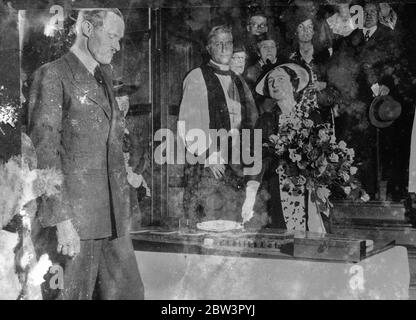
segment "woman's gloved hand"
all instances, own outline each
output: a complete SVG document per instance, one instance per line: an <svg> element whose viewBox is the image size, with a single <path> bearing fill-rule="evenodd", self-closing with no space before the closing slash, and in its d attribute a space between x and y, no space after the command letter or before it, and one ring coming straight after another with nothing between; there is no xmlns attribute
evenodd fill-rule
<svg viewBox="0 0 416 320"><path fill-rule="evenodd" d="M248 221L253 217L254 213L254 206L258 189L260 184L258 181L249 181L246 186L246 194L244 203L243 203L241 215L243 219L243 224Z"/></svg>

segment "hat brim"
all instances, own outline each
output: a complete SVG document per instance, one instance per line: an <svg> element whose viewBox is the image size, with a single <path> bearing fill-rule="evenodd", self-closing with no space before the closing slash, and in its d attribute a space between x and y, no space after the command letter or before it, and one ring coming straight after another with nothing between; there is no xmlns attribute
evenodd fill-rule
<svg viewBox="0 0 416 320"><path fill-rule="evenodd" d="M257 83L255 90L260 95L265 96L265 92L264 88L266 84L265 85L265 81L269 74L273 72L277 69L282 67L286 67L289 68L295 72L299 80L299 84L297 89L296 92L299 92L306 88L309 82L309 73L302 67L296 64L292 63L287 63L279 65L278 65L268 72L264 74L261 78ZM267 97L271 98L270 96Z"/></svg>
<svg viewBox="0 0 416 320"><path fill-rule="evenodd" d="M392 120L386 121L381 121L377 119L375 115L377 111L376 108L377 107L383 103L387 101L397 104L401 109L401 105L390 96L388 95L384 95L386 96L378 96L374 98L370 106L369 111L369 117L370 123L374 126L378 128L384 128L388 127L393 124L393 123L397 118Z"/></svg>

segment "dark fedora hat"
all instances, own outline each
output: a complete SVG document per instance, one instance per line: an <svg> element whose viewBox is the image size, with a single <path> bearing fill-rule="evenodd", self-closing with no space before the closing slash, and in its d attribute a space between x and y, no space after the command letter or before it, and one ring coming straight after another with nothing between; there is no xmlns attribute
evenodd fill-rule
<svg viewBox="0 0 416 320"><path fill-rule="evenodd" d="M377 96L372 102L369 109L369 115L370 123L374 126L378 128L385 128L391 125L396 119L400 117L402 110L401 104L388 95L383 96Z"/></svg>

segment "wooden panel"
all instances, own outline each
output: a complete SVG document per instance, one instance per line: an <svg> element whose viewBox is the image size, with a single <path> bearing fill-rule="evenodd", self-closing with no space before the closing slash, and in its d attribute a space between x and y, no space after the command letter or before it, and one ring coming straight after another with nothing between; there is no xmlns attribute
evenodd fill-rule
<svg viewBox="0 0 416 320"><path fill-rule="evenodd" d="M408 246L412 246L416 245L416 230L409 227L387 226L381 226L377 227L373 226L366 226L344 225L332 225L332 232L336 234L348 236L349 235L356 237L359 237L372 240L381 240L390 241L395 240L397 244L402 245Z"/></svg>
<svg viewBox="0 0 416 320"><path fill-rule="evenodd" d="M397 244L407 247L408 251L409 266L410 274L409 299L416 300L416 229L412 228L406 221L404 216L405 210L402 204L383 202L371 202L366 204L338 203L335 204L332 228L332 231L336 234L355 237L359 237L376 241L380 240L385 241L395 240Z"/></svg>
<svg viewBox="0 0 416 320"><path fill-rule="evenodd" d="M168 109L166 113L167 115L166 123L169 130L174 133L175 139L175 155L177 158L177 143L176 139L177 127L177 121L179 112L179 108L182 92L182 82L186 75L192 67L191 62L191 56L192 44L170 35L165 58L167 62L163 77L166 90L162 93L164 96L164 107ZM183 200L183 181L184 165L175 163L167 165L167 185L168 216L180 218L184 217Z"/></svg>
<svg viewBox="0 0 416 320"><path fill-rule="evenodd" d="M294 239L294 257L312 259L333 260L342 261L359 262L366 256L366 241L358 239L328 235L324 236L320 234L307 233L300 235L296 235Z"/></svg>
<svg viewBox="0 0 416 320"><path fill-rule="evenodd" d="M405 210L404 205L400 203L387 202L376 202L358 203L346 201L342 202L334 202L334 207L332 212L334 220L364 220L369 219L380 220L403 221L405 220Z"/></svg>
<svg viewBox="0 0 416 320"><path fill-rule="evenodd" d="M126 30L120 55L116 55L115 59L115 63L120 66L124 83L129 85L133 85L138 87L137 91L130 96L130 100L131 104L148 103L152 100L149 94L150 85L149 54L149 38L150 34L148 28L148 9L146 8L129 9L125 17L126 21ZM119 59L122 61L117 61Z"/></svg>
<svg viewBox="0 0 416 320"><path fill-rule="evenodd" d="M408 247L409 269L410 267L410 282L409 295L409 299L414 300L416 300L416 247Z"/></svg>

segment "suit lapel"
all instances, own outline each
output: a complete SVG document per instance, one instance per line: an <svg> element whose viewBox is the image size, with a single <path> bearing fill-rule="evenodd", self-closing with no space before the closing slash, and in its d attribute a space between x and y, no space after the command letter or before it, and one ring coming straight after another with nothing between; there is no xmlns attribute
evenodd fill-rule
<svg viewBox="0 0 416 320"><path fill-rule="evenodd" d="M383 37L385 36L385 31L379 24L378 26L372 37L369 39L375 42L382 41L383 41Z"/></svg>
<svg viewBox="0 0 416 320"><path fill-rule="evenodd" d="M64 57L70 69L72 74L71 81L73 84L75 86L85 94L88 99L89 99L99 106L104 112L108 119L111 119L112 110L108 106L108 102L106 99L105 95L99 94L98 84L93 75L92 76L89 72L79 59L71 51ZM112 95L112 90L110 90L108 95ZM110 105L112 104L110 100Z"/></svg>
<svg viewBox="0 0 416 320"><path fill-rule="evenodd" d="M370 45L373 45L385 40L384 38L386 35L386 29L384 28L379 24L376 30L370 38L367 43Z"/></svg>
<svg viewBox="0 0 416 320"><path fill-rule="evenodd" d="M115 148L111 148L112 151L119 150L120 145L118 142L117 144L119 132L125 130L120 126L123 122L124 115L122 115L115 97L112 84L112 73L111 69L109 65L102 65L101 68L103 72L103 76L105 84L108 94L110 103L111 111L111 117L109 137L109 143L113 143L115 142L118 147ZM114 147L114 143L113 146Z"/></svg>
<svg viewBox="0 0 416 320"><path fill-rule="evenodd" d="M356 31L356 36L358 40L358 46L366 45L364 44L366 43L365 38L363 33L363 29L356 29L357 33Z"/></svg>

